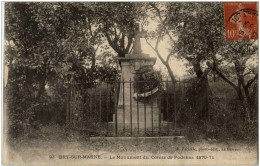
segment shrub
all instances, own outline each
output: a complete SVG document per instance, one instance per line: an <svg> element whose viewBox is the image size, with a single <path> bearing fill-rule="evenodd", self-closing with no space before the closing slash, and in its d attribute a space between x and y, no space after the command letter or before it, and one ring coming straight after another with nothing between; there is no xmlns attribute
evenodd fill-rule
<svg viewBox="0 0 260 166"><path fill-rule="evenodd" d="M253 141L257 140L258 136L258 121L256 120L249 122L244 120L244 112L241 106L239 99L237 99L236 94L232 88L225 87L221 89L221 85L219 84L215 85L211 84L212 91L209 95L208 112L208 118L202 121L199 110L195 110L194 103L197 100L194 100L194 88L190 87L186 94L185 100L179 121L183 122L183 126L186 130L186 136L191 140L195 140L203 138L227 139L242 140ZM228 94L224 98L216 94L215 92Z"/></svg>

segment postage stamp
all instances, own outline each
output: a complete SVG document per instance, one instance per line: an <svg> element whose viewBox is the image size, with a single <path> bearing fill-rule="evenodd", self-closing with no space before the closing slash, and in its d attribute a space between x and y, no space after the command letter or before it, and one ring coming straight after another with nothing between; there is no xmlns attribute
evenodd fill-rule
<svg viewBox="0 0 260 166"><path fill-rule="evenodd" d="M225 2L224 5L225 20L226 32L226 40L230 41L249 40L254 39L258 39L258 20L257 3L255 2Z"/></svg>

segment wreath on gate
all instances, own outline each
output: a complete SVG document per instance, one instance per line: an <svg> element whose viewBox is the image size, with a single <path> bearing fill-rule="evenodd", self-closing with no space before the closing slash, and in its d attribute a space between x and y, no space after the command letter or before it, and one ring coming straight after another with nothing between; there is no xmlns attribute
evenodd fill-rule
<svg viewBox="0 0 260 166"><path fill-rule="evenodd" d="M142 66L138 71L137 69L136 74L134 77L133 87L135 92L134 97L141 100L145 98L150 98L153 96L162 89L161 80L162 82L162 76L160 72L158 71L153 70L152 66Z"/></svg>

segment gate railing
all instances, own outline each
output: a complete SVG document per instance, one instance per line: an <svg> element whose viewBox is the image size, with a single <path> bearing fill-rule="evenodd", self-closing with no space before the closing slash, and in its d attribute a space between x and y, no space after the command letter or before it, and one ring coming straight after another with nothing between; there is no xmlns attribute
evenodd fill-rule
<svg viewBox="0 0 260 166"><path fill-rule="evenodd" d="M67 102L66 119L67 123L70 127L79 129L91 136L158 136L181 135L181 130L178 126L178 122L179 114L182 109L182 105L186 90L190 86L190 82L178 81L173 82L167 80L161 82L161 88L155 92L151 89L147 92L138 95L133 88L133 81L129 80L130 81L102 82L83 83L75 84L70 84L67 91ZM137 83L141 83L144 81L140 81Z"/></svg>

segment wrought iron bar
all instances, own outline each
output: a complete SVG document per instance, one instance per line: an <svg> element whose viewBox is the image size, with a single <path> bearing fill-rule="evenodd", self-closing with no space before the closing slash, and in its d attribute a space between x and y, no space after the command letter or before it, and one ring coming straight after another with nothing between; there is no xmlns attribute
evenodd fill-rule
<svg viewBox="0 0 260 166"><path fill-rule="evenodd" d="M153 100L151 103L151 118L152 132L152 137L154 132L153 129L154 131L153 124L154 126L153 121ZM151 91L151 93L152 93L152 92Z"/></svg>
<svg viewBox="0 0 260 166"><path fill-rule="evenodd" d="M182 97L183 93L181 83L179 78L179 87L180 96L179 100L180 98L179 105L179 113L181 111L182 107L182 103L183 95Z"/></svg>
<svg viewBox="0 0 260 166"><path fill-rule="evenodd" d="M137 121L138 133L139 135L139 108L138 95L137 97Z"/></svg>
<svg viewBox="0 0 260 166"><path fill-rule="evenodd" d="M112 110L111 109L112 109L111 102L112 101L112 94L111 94L111 91L109 92L109 115L111 115L111 112ZM112 117L112 118L114 118ZM113 119L112 120L113 120Z"/></svg>
<svg viewBox="0 0 260 166"><path fill-rule="evenodd" d="M95 112L97 112L96 103L96 83L95 85L94 89L95 87L94 92L94 106Z"/></svg>
<svg viewBox="0 0 260 166"><path fill-rule="evenodd" d="M67 89L67 106L66 117L66 121L68 125L70 118L70 101L71 103L70 98L70 93L71 87L70 89L71 85L69 85Z"/></svg>
<svg viewBox="0 0 260 166"><path fill-rule="evenodd" d="M124 89L124 85L125 83L123 79L123 132L125 135L125 102Z"/></svg>
<svg viewBox="0 0 260 166"><path fill-rule="evenodd" d="M91 112L93 109L93 105L92 107L93 103L93 96L94 95L90 94L91 98L90 96L89 103L89 108Z"/></svg>
<svg viewBox="0 0 260 166"><path fill-rule="evenodd" d="M106 91L107 105L106 114L106 118L107 124L106 122L107 126L106 134L108 137L109 123L109 93L108 82L107 84L107 93Z"/></svg>
<svg viewBox="0 0 260 166"><path fill-rule="evenodd" d="M145 132L145 136L146 134L146 103L144 101L144 122ZM144 99L146 97L146 93L144 93Z"/></svg>
<svg viewBox="0 0 260 166"><path fill-rule="evenodd" d="M117 127L117 88L116 88L115 88L115 93L114 94L115 102L114 100L115 104L114 102L115 112L115 134L117 137L118 132L117 134L118 127L117 129L118 125ZM115 82L115 86L116 87L116 83Z"/></svg>
<svg viewBox="0 0 260 166"><path fill-rule="evenodd" d="M70 89L70 99L74 97L74 93L73 95L74 91L74 85L72 85ZM71 100L70 103L70 122L72 122L72 115L73 109L71 109Z"/></svg>
<svg viewBox="0 0 260 166"><path fill-rule="evenodd" d="M166 87L166 105L167 119L167 133L169 136L169 109L168 106L169 108L168 103L169 99L168 88L168 80L167 78Z"/></svg>
<svg viewBox="0 0 260 166"><path fill-rule="evenodd" d="M132 84L131 86L132 82L131 84L131 77L130 79L130 117L131 131L131 137L132 135Z"/></svg>
<svg viewBox="0 0 260 166"><path fill-rule="evenodd" d="M159 107L159 136L161 136L161 109ZM158 103L158 97L157 99L157 105Z"/></svg>
<svg viewBox="0 0 260 166"><path fill-rule="evenodd" d="M173 88L174 86L174 115L175 113L174 117L175 121L174 119L174 130L176 131L177 118L177 114L176 103L176 89L175 85L176 87L176 83L175 81Z"/></svg>
<svg viewBox="0 0 260 166"><path fill-rule="evenodd" d="M102 120L102 107L101 109L102 105L101 107L102 103L102 99L101 94L102 93L100 89L99 98L99 111L100 119L99 119L101 124Z"/></svg>

